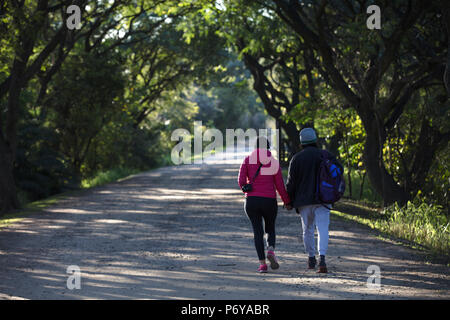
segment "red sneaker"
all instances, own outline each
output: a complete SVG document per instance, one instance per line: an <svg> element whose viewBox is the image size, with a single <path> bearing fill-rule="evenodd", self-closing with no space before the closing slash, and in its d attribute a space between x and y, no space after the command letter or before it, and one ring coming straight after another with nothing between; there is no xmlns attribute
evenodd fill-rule
<svg viewBox="0 0 450 320"><path fill-rule="evenodd" d="M262 273L267 273L267 269L268 270L267 264L261 264L257 270L257 272Z"/></svg>

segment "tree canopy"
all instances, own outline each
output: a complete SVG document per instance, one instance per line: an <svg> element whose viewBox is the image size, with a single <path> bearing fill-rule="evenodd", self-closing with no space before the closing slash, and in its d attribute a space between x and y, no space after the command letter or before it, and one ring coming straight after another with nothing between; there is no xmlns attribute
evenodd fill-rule
<svg viewBox="0 0 450 320"><path fill-rule="evenodd" d="M166 163L174 143L170 138L172 130L192 127L193 121L201 120L203 125L223 130L230 128L263 128L268 118L274 120L289 148L290 155L299 150L298 134L303 127L311 126L317 129L322 144L340 157L346 167L350 191L353 172L361 177L361 191L367 174L370 185L387 206L395 202L402 203L419 195L448 206L450 183L449 156L450 118L450 13L445 1L394 0L377 2L381 13L380 29L369 29L367 9L374 1L326 0L322 1L266 0L95 0L4 0L0 5L0 212L18 208L21 202L41 198L79 185L81 180L108 169L126 167L143 170ZM81 9L80 28L69 28L66 23L71 16L67 9L72 4Z"/></svg>

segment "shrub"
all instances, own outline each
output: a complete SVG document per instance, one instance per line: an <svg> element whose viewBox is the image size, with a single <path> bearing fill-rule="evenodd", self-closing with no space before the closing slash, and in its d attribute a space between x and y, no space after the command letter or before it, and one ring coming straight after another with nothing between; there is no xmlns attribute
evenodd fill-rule
<svg viewBox="0 0 450 320"><path fill-rule="evenodd" d="M89 188L106 184L128 176L139 172L140 170L128 168L120 167L118 168L111 169L104 172L100 172L94 177L90 179L86 179L82 181L82 188Z"/></svg>
<svg viewBox="0 0 450 320"><path fill-rule="evenodd" d="M423 198L417 198L413 201L409 201L403 208L395 204L385 209L383 213L387 219L380 222L382 230L397 236L427 247L438 253L448 255L450 251L450 235L449 218L445 213L443 207L439 205L425 202Z"/></svg>

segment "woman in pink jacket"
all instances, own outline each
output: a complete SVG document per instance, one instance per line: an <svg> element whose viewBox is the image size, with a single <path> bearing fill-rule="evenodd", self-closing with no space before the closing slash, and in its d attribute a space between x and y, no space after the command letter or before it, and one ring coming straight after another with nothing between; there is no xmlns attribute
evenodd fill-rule
<svg viewBox="0 0 450 320"><path fill-rule="evenodd" d="M260 264L257 272L267 272L267 268L264 245L264 230L268 235L268 247L267 258L272 269L278 269L279 265L274 252L276 236L275 229L275 224L278 208L276 197L276 190L280 195L287 209L291 209L290 200L285 188L280 166L278 161L271 156L268 140L264 137L257 138L257 148L250 155L246 157L241 165L239 173L238 183L240 187L244 192L246 196L245 205L245 211L252 225L254 234L254 242ZM250 183L251 185L251 191L247 190Z"/></svg>

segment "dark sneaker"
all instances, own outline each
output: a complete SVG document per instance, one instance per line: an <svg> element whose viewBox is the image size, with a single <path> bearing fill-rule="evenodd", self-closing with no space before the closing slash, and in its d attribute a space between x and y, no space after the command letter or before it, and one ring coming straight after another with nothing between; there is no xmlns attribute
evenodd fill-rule
<svg viewBox="0 0 450 320"><path fill-rule="evenodd" d="M327 273L327 269L326 265L319 265L319 269L317 273Z"/></svg>
<svg viewBox="0 0 450 320"><path fill-rule="evenodd" d="M279 263L278 263L274 252L269 250L267 254L267 259L268 259L270 263L270 267L274 270L279 268Z"/></svg>
<svg viewBox="0 0 450 320"><path fill-rule="evenodd" d="M315 267L317 263L316 258L314 257L309 257L308 262L308 269L315 269Z"/></svg>
<svg viewBox="0 0 450 320"><path fill-rule="evenodd" d="M318 273L327 273L327 267L325 261L325 256L321 256L320 259L321 257L319 264L319 268Z"/></svg>

